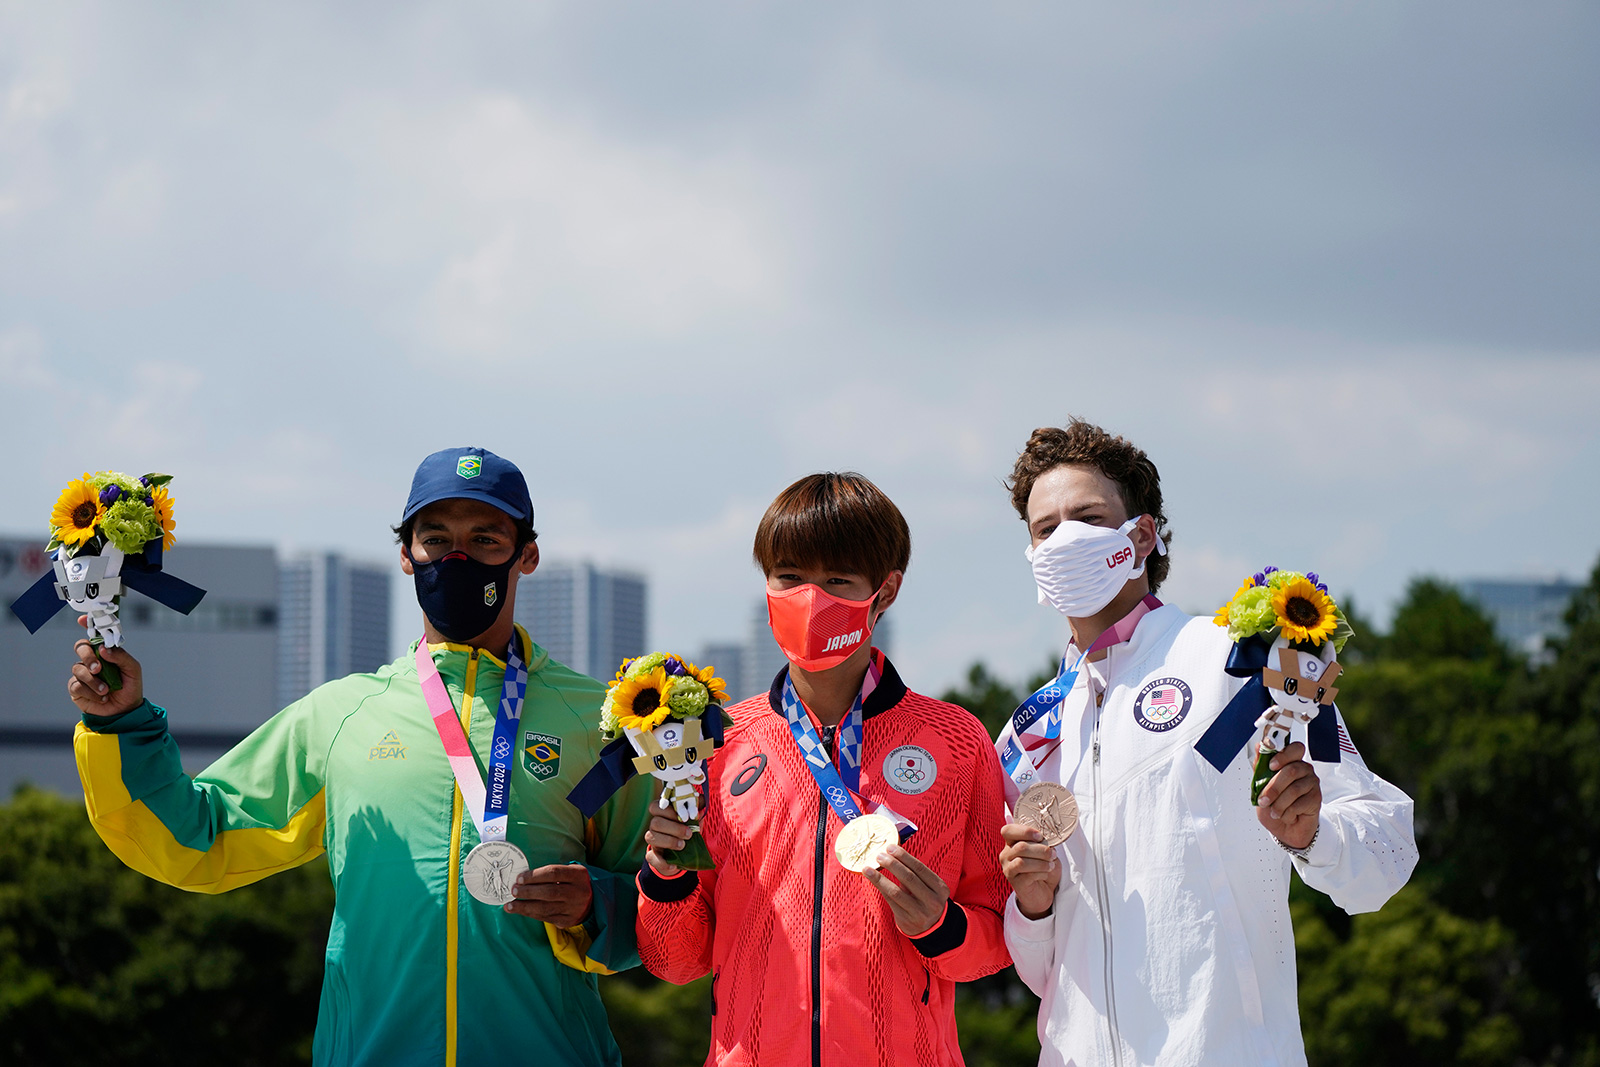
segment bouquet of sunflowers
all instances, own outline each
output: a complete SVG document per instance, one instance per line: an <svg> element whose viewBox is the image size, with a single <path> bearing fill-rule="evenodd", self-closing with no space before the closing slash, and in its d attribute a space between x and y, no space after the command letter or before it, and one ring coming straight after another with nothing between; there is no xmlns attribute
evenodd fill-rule
<svg viewBox="0 0 1600 1067"><path fill-rule="evenodd" d="M1267 567L1246 578L1231 600L1216 612L1215 623L1226 628L1236 647L1228 667L1231 674L1256 673L1270 700L1253 725L1261 729L1251 785L1251 800L1254 805L1272 776L1270 758L1288 745L1291 727L1297 722L1309 727L1323 708L1331 708L1338 691L1333 684L1342 670L1335 658L1354 631L1318 575ZM1309 744L1314 760L1327 758L1324 739L1332 721L1324 721L1321 739L1314 730Z"/></svg>
<svg viewBox="0 0 1600 1067"><path fill-rule="evenodd" d="M153 472L136 478L119 472L101 471L71 481L51 509L49 550L54 567L10 607L33 633L65 605L87 616L87 638L98 647L119 647L123 641L117 611L125 589L133 588L187 615L204 595L204 591L161 572L161 555L174 544L173 509L167 486L172 476ZM114 665L103 661L102 676L110 689L121 687L120 673Z"/></svg>
<svg viewBox="0 0 1600 1067"><path fill-rule="evenodd" d="M727 698L724 681L716 677L713 667L700 668L676 655L656 652L624 661L608 691L601 712L600 732L603 738L614 743L625 738L636 754L632 762L635 772L652 775L665 783L659 802L662 809L673 808L685 823L694 823L700 815L700 788L706 781L705 762L716 749L724 726L733 724L721 707ZM694 836L675 864L691 869L709 869L714 866L701 838Z"/></svg>
<svg viewBox="0 0 1600 1067"><path fill-rule="evenodd" d="M1271 643L1281 636L1291 642L1318 646L1330 638L1339 651L1354 632L1342 611L1328 593L1327 587L1314 572L1304 574L1268 566L1246 578L1232 598L1215 613L1214 622L1227 629L1229 638L1236 643L1256 635Z"/></svg>

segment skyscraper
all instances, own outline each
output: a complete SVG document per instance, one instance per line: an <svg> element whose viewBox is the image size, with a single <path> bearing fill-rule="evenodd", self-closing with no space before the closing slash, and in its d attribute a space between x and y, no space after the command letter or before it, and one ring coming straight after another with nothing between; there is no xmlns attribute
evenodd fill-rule
<svg viewBox="0 0 1600 1067"><path fill-rule="evenodd" d="M1564 629L1563 616L1579 586L1569 581L1557 579L1548 581L1516 580L1470 580L1459 583L1463 595L1478 604L1494 623L1498 635L1508 644L1536 657L1542 653L1545 638L1559 635Z"/></svg>
<svg viewBox="0 0 1600 1067"><path fill-rule="evenodd" d="M705 646L701 656L694 661L697 667L712 666L717 676L723 679L730 703L735 702L749 695L744 670L745 648L743 644L727 642L712 642Z"/></svg>
<svg viewBox="0 0 1600 1067"><path fill-rule="evenodd" d="M277 692L279 707L287 706L322 683L352 673L373 671L390 660L390 567L352 562L332 553L306 553L281 561L278 572L280 609Z"/></svg>
<svg viewBox="0 0 1600 1067"><path fill-rule="evenodd" d="M543 561L532 576L520 579L514 617L554 659L590 677L609 682L624 659L648 652L646 636L647 582L643 575L622 571L603 571L590 562Z"/></svg>

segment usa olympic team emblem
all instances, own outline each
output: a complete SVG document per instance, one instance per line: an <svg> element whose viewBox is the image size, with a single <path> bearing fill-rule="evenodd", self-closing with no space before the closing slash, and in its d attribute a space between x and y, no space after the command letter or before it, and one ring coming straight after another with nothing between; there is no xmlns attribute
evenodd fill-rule
<svg viewBox="0 0 1600 1067"><path fill-rule="evenodd" d="M1182 722L1192 704L1192 694L1189 686L1183 680L1169 677L1153 680L1143 687L1135 701L1134 712L1136 720L1141 727L1154 732L1164 732L1174 728Z"/></svg>
<svg viewBox="0 0 1600 1067"><path fill-rule="evenodd" d="M936 780L937 768L935 760L926 749L913 745L896 747L885 758L882 770L885 781L894 789L904 794L915 795L930 789Z"/></svg>

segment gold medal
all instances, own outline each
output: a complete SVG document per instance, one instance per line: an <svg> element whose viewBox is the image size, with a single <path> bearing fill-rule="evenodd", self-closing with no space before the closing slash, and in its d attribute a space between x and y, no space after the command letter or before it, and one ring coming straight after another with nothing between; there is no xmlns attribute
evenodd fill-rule
<svg viewBox="0 0 1600 1067"><path fill-rule="evenodd" d="M899 844L899 830L890 818L881 814L866 814L845 824L835 841L835 853L843 868L859 873L877 866L876 857L891 845Z"/></svg>

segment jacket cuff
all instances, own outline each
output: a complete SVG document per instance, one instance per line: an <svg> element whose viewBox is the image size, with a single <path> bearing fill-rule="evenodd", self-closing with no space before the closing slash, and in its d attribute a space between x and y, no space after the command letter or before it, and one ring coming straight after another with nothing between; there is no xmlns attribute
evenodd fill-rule
<svg viewBox="0 0 1600 1067"><path fill-rule="evenodd" d="M941 921L925 934L910 939L920 955L926 958L936 957L961 946L965 940L968 924L964 909L954 899L948 899Z"/></svg>
<svg viewBox="0 0 1600 1067"><path fill-rule="evenodd" d="M98 716L86 712L81 715L84 726L92 732L104 734L121 734L146 730L158 722L164 724L166 712L146 699L137 706L124 713L113 716Z"/></svg>
<svg viewBox="0 0 1600 1067"><path fill-rule="evenodd" d="M663 877L646 861L641 868L637 881L640 892L648 899L657 903L673 903L686 899L694 893L698 885L698 873L690 870L681 870L679 874L671 877Z"/></svg>
<svg viewBox="0 0 1600 1067"><path fill-rule="evenodd" d="M1053 907L1051 912L1038 919L1030 919L1021 913L1014 892L1008 899L1004 915L1004 928L1006 936L1021 942L1038 943L1049 943L1054 941L1055 933L1055 912Z"/></svg>
<svg viewBox="0 0 1600 1067"><path fill-rule="evenodd" d="M1319 868L1331 867L1337 864L1342 853L1343 839L1339 828L1332 817L1325 810L1320 813L1318 827L1314 840L1303 855L1289 853L1296 866Z"/></svg>

